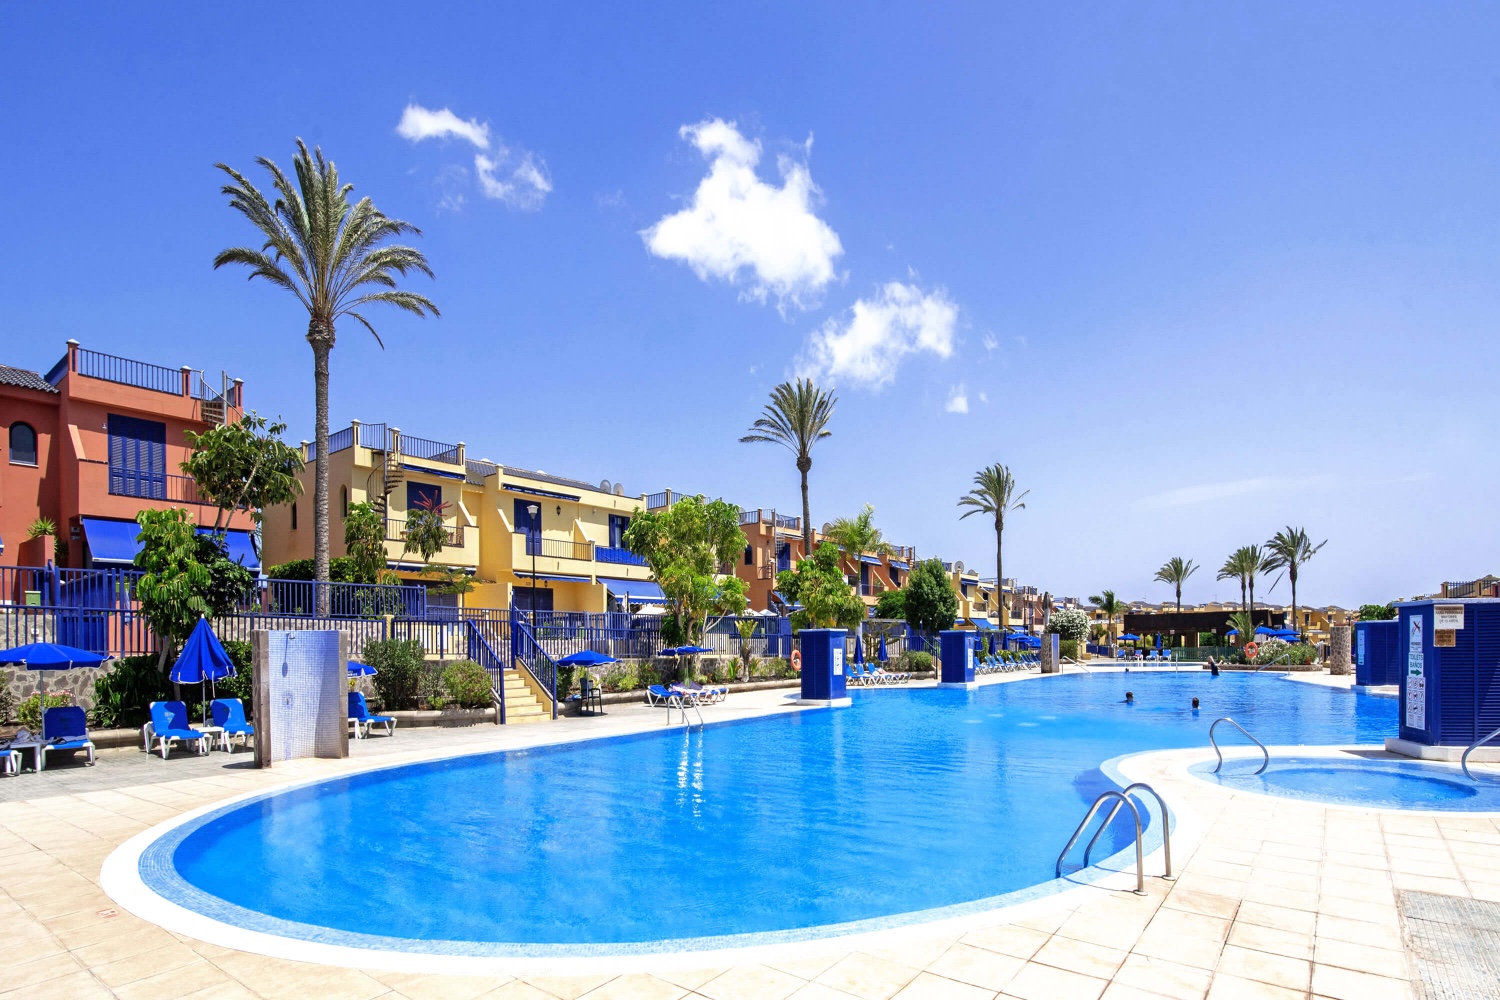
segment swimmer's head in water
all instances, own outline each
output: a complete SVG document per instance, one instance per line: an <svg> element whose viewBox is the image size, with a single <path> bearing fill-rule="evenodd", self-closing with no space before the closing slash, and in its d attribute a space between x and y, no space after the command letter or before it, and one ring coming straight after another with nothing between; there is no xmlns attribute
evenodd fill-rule
<svg viewBox="0 0 1500 1000"><path fill-rule="evenodd" d="M1192 700L1192 708L1197 709L1200 707L1200 701L1198 697L1194 697Z"/></svg>
<svg viewBox="0 0 1500 1000"><path fill-rule="evenodd" d="M1129 703L1134 701L1134 697L1133 692L1127 690L1125 697L1125 702Z"/></svg>

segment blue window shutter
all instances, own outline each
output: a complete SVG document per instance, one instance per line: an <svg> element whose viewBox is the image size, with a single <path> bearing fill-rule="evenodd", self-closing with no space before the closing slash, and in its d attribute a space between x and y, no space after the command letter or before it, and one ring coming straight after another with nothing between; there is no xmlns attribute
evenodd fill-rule
<svg viewBox="0 0 1500 1000"><path fill-rule="evenodd" d="M407 511L422 509L428 506L435 506L441 503L441 487L435 484L428 484L407 482Z"/></svg>
<svg viewBox="0 0 1500 1000"><path fill-rule="evenodd" d="M109 413L107 423L109 442L110 490L116 494L166 500L165 424Z"/></svg>

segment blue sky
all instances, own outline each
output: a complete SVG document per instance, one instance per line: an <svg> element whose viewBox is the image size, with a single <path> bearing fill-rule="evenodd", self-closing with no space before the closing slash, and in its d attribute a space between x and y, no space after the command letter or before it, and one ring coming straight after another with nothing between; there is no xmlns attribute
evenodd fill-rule
<svg viewBox="0 0 1500 1000"><path fill-rule="evenodd" d="M1204 563L1187 597L1230 596L1211 576L1230 549L1298 523L1329 544L1303 574L1304 603L1377 601L1497 570L1494 374L1496 370L1500 15L1487 5L1329 4L866 5L590 6L564 12L523 5L363 5L0 7L0 125L10 140L0 170L9 237L0 248L4 363L46 370L71 336L94 349L245 377L250 405L311 437L311 358L295 301L209 264L216 250L250 238L219 192L216 160L250 171L258 154L288 163L297 135L319 145L387 213L417 223L437 280L412 283L439 303L442 319L380 318L386 349L347 323L333 357L333 424L384 420L419 436L466 441L472 455L652 492L667 486L785 510L798 506L796 472L781 451L736 443L777 380L812 370L840 392L833 437L818 447L811 480L815 523L871 504L891 539L993 572L992 531L954 506L976 468L1002 460L1032 492L1007 531L1006 573L1059 593L1166 599L1152 572L1173 554Z"/></svg>

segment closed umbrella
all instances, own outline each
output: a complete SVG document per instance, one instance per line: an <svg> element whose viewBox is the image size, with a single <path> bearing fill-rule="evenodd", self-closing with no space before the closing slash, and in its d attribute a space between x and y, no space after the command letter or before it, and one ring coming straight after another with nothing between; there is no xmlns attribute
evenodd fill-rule
<svg viewBox="0 0 1500 1000"><path fill-rule="evenodd" d="M862 665L864 661L862 650L862 642L857 635L855 638L854 649L852 660L853 663Z"/></svg>
<svg viewBox="0 0 1500 1000"><path fill-rule="evenodd" d="M171 682L181 684L213 684L217 679L234 675L236 671L233 663L214 633L206 618L200 617L184 646L169 675Z"/></svg>
<svg viewBox="0 0 1500 1000"><path fill-rule="evenodd" d="M888 654L885 634L880 635L877 656L878 660L883 663L888 661Z"/></svg>

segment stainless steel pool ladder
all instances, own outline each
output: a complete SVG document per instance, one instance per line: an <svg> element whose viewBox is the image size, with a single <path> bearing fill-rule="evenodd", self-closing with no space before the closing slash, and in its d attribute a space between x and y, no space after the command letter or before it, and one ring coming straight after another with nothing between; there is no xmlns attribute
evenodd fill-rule
<svg viewBox="0 0 1500 1000"><path fill-rule="evenodd" d="M1260 768L1254 773L1258 775L1266 769L1269 763L1269 752L1263 743L1251 734L1241 725L1230 717L1221 717L1211 724L1209 734L1211 743L1219 760L1213 773L1218 773L1223 764L1223 757L1214 735L1215 728L1221 723L1227 722L1237 729L1260 748L1264 756L1264 760Z"/></svg>
<svg viewBox="0 0 1500 1000"><path fill-rule="evenodd" d="M702 728L704 721L696 697L690 697L677 692L672 692L672 696L668 700L667 725L671 725L671 718L674 700L677 708L681 711L683 725L689 725L689 721L686 713L689 706L693 708L698 717L698 723Z"/></svg>
<svg viewBox="0 0 1500 1000"><path fill-rule="evenodd" d="M1479 747L1500 735L1500 728L1497 729L1473 743L1465 750L1461 757L1461 767L1465 776L1472 780L1476 780L1469 770L1467 764L1467 760L1470 754Z"/></svg>
<svg viewBox="0 0 1500 1000"><path fill-rule="evenodd" d="M1134 822L1137 883L1135 894L1144 895L1143 837L1140 810L1129 796L1134 791L1147 791L1156 799L1161 812L1164 844L1165 879L1172 879L1169 820L1166 805L1162 797L1148 783L1136 782L1119 791L1107 791L1098 796L1058 857L1055 867L1055 876L1060 878L1063 861L1105 802L1113 799L1115 804L1086 847L1083 867L1088 868L1091 851L1099 838L1109 826L1123 806L1129 806Z"/></svg>

